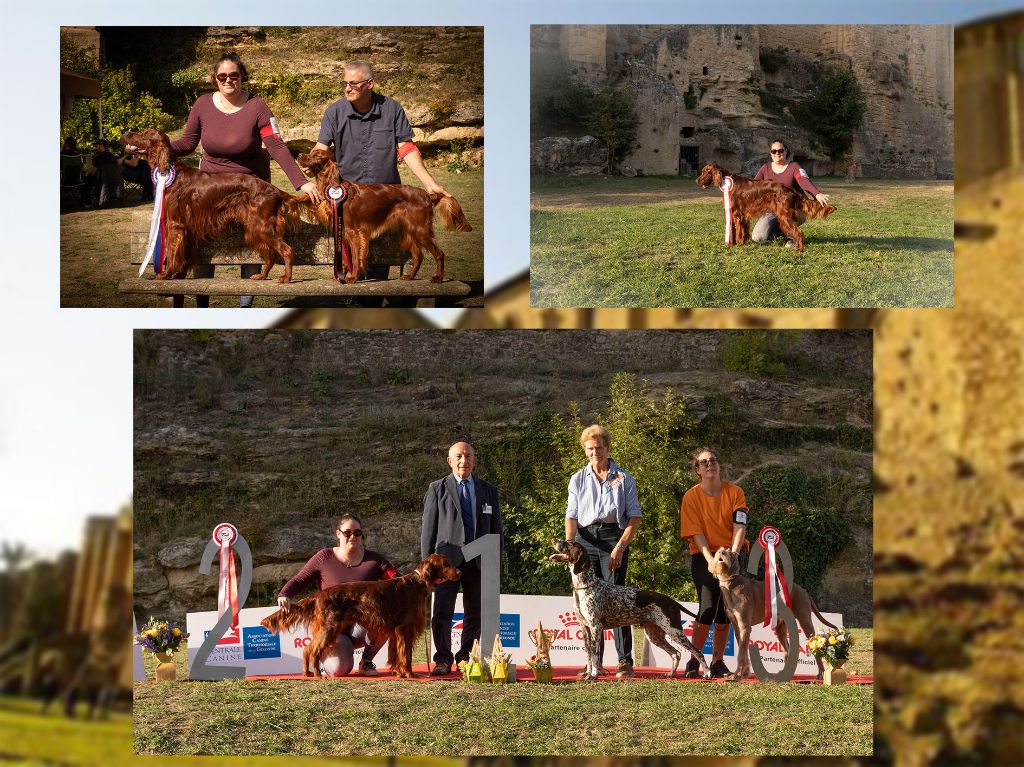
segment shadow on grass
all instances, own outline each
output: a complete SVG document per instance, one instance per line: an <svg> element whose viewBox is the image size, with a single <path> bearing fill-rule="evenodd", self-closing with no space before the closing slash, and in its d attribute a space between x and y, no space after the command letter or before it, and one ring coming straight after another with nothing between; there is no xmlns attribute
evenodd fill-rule
<svg viewBox="0 0 1024 767"><path fill-rule="evenodd" d="M858 246L875 250L915 250L929 252L948 250L952 253L953 247L953 238L945 238L911 237L835 236L826 236L815 235L811 242Z"/></svg>

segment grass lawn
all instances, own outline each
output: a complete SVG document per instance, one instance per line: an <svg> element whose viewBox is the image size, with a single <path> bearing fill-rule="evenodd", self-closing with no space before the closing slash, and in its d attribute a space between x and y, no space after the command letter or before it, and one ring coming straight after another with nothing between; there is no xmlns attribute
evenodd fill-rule
<svg viewBox="0 0 1024 767"><path fill-rule="evenodd" d="M721 193L699 188L691 179L680 177L534 177L531 196L531 306L540 307L943 307L953 304L953 182L944 181L857 180L821 179L819 184L839 210L828 219L804 224L805 253L782 247L782 241L725 248Z"/></svg>
<svg viewBox="0 0 1024 767"><path fill-rule="evenodd" d="M138 268L129 264L129 232L133 211L152 208L152 203L136 203L121 208L63 211L60 216L61 265L60 276L62 307L151 307L168 305L168 299L141 294L122 294L117 291L117 283L124 278L137 276ZM482 305L483 265L483 169L479 168L455 175L440 167L429 169L436 180L458 199L473 230L467 233L446 231L439 216L434 216L438 244L446 252L445 277L470 283L474 290L460 305ZM351 305L351 299L329 298L307 299L261 297L256 299L256 307ZM295 278L331 277L331 268L327 266L299 266L294 271ZM238 296L212 296L210 307L238 307ZM272 181L281 188L294 192L280 168L272 163ZM426 253L420 275L433 273L433 257ZM238 276L238 267L217 267L217 275ZM400 169L404 183L419 184L403 165ZM279 276L283 267L276 264L270 278Z"/></svg>
<svg viewBox="0 0 1024 767"><path fill-rule="evenodd" d="M420 682L336 680L313 681L285 680L277 681L140 683L134 688L135 750L146 754L336 754L359 755L421 754L596 755L641 754L802 754L857 755L871 753L873 741L872 686L844 686L662 682L630 680L545 686L527 682L506 686L470 685L460 682ZM872 629L855 629L856 643L848 668L855 673L872 674Z"/></svg>

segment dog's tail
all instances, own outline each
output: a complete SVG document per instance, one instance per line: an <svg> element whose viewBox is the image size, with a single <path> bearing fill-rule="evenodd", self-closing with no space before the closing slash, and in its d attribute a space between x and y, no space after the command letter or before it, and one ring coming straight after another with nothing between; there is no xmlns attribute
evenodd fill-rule
<svg viewBox="0 0 1024 767"><path fill-rule="evenodd" d="M810 607L815 616L825 625L833 629L839 630L839 628L824 618L818 608L810 593L807 594Z"/></svg>
<svg viewBox="0 0 1024 767"><path fill-rule="evenodd" d="M315 610L315 600L311 598L306 598L293 603L287 612L281 609L262 620L260 624L273 633L277 633L291 629L300 624L308 624L312 618Z"/></svg>
<svg viewBox="0 0 1024 767"><path fill-rule="evenodd" d="M435 193L430 193L431 205L441 214L445 229L452 231L472 231L472 227L465 218L461 205L455 197L448 197Z"/></svg>
<svg viewBox="0 0 1024 767"><path fill-rule="evenodd" d="M329 207L323 202L319 206L312 204L307 195L303 194L299 195L287 195L284 204L284 210L288 224L288 231L295 231L301 228L303 224L318 224L330 231L331 225Z"/></svg>

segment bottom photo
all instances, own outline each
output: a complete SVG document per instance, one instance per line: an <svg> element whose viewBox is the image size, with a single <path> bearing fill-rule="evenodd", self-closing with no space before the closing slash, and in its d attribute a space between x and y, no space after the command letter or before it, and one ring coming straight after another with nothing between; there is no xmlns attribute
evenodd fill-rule
<svg viewBox="0 0 1024 767"><path fill-rule="evenodd" d="M134 749L137 754L306 755L868 755L873 751L872 557L873 343L871 331L337 330L256 331L134 331Z"/></svg>

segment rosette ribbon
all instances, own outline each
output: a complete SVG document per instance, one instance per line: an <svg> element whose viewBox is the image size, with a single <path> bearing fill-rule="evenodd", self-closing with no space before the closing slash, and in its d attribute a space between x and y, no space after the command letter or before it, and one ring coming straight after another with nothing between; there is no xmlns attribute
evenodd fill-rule
<svg viewBox="0 0 1024 767"><path fill-rule="evenodd" d="M725 231L724 240L726 247L732 244L732 192L734 185L732 177L726 176L723 180L719 188L723 193L723 202L725 214Z"/></svg>
<svg viewBox="0 0 1024 767"><path fill-rule="evenodd" d="M237 644L239 640L238 615L238 589L236 571L233 553L233 545L238 537L238 530L229 523L221 523L214 530L212 536L214 541L219 547L218 602L218 620L226 611L231 610L232 620L230 628L217 645L230 644Z"/></svg>
<svg viewBox="0 0 1024 767"><path fill-rule="evenodd" d="M351 256L343 237L344 223L344 203L347 197L347 189L343 186L328 188L327 193L332 215L332 231L334 242L334 277L336 281L342 282L347 274L352 272ZM342 268L339 277L339 266ZM339 264L339 254L341 258L341 264Z"/></svg>
<svg viewBox="0 0 1024 767"><path fill-rule="evenodd" d="M786 605L792 609L792 604L786 580L782 572L778 567L776 555L776 547L782 540L781 532L774 526L764 526L758 536L758 540L766 552L764 591L765 609L763 625L774 629L778 622L777 605L777 588L781 588L781 592Z"/></svg>
<svg viewBox="0 0 1024 767"><path fill-rule="evenodd" d="M176 171L174 165L169 165L167 173L161 175L155 167L152 171L152 176L154 188L154 207L146 253L138 274L142 276L151 260L153 260L154 272L158 274L162 271L166 245L166 216L164 208L164 198L165 190L173 184L176 178Z"/></svg>

